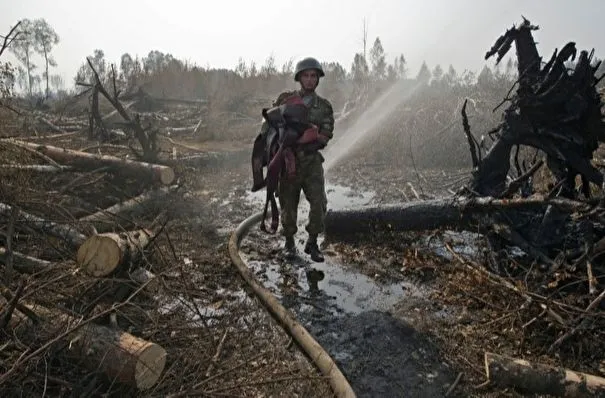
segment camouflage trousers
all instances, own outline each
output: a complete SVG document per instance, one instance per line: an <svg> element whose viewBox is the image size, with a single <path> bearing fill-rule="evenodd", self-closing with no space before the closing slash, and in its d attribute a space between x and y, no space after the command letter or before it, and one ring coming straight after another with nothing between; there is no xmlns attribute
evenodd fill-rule
<svg viewBox="0 0 605 398"><path fill-rule="evenodd" d="M324 221L327 209L327 198L325 190L325 186L323 164L323 156L318 152L314 152L306 154L302 151L296 152L296 175L293 180L287 181L283 175L280 179L278 191L278 195L281 211L281 222L284 236L293 236L298 231L297 224L298 208L301 190L303 191L310 206L309 218L306 227L307 232L311 235L317 235L323 232L324 228Z"/></svg>

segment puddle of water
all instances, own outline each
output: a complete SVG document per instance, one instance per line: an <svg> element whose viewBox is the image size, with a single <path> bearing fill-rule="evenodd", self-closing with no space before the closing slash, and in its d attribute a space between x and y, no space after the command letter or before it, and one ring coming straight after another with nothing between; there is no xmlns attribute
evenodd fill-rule
<svg viewBox="0 0 605 398"><path fill-rule="evenodd" d="M294 293L300 303L296 303L299 311L315 311L319 309L328 311L334 314L343 313L355 314L371 310L388 311L400 300L409 295L424 295L428 294L418 287L410 283L379 284L368 276L348 270L334 258L326 255L326 261L322 263L310 263L303 252L303 248L300 244L298 248L300 258L292 262L282 262L278 259L268 260L245 259L255 273L263 279L263 284L277 295L282 300L287 299L289 294ZM289 281L291 288L284 288L284 284ZM316 277L321 274L320 280Z"/></svg>
<svg viewBox="0 0 605 398"><path fill-rule="evenodd" d="M326 191L329 209L341 209L362 206L370 204L376 193L369 191L365 191L355 190L349 187L335 184L326 184ZM266 194L266 190L261 190L256 192L251 192L247 191L245 199L246 200L254 204L264 205ZM308 204L305 200L301 200L300 205L302 212L308 212ZM303 192L300 196L304 196Z"/></svg>
<svg viewBox="0 0 605 398"><path fill-rule="evenodd" d="M296 237L299 257L290 263L281 258L273 259L258 258L252 249L250 254L241 253L244 258L257 275L263 279L263 283L281 299L295 305L298 312L323 310L335 313L350 313L355 314L371 310L388 311L396 303L410 293L427 295L411 283L380 284L368 276L349 270L339 263L338 258L327 255L324 263L312 263L303 252L306 235L304 228L309 207L307 202L302 197L299 213L299 224L300 236ZM367 205L373 200L375 193L368 191L362 191L335 184L326 184L328 207L340 209ZM263 206L266 192L262 190L254 193L248 192L246 198L251 204ZM260 243L257 235L253 233L245 239L242 246L254 247ZM309 271L315 275L323 273L322 280L309 280ZM272 244L281 246L282 242L281 236L277 236ZM292 288L297 297L291 302ZM288 282L292 286L288 288L284 287Z"/></svg>

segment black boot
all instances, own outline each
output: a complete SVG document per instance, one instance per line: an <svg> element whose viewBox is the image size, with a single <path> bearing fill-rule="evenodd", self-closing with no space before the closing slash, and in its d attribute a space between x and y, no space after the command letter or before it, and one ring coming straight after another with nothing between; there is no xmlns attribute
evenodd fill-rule
<svg viewBox="0 0 605 398"><path fill-rule="evenodd" d="M304 249L305 253L310 255L312 260L316 262L322 262L324 261L324 257L320 250L318 245L317 242L317 236L312 236L310 235L308 240L307 241Z"/></svg>
<svg viewBox="0 0 605 398"><path fill-rule="evenodd" d="M284 249L286 257L295 257L296 255L296 246L295 241L293 236L287 236L285 242Z"/></svg>

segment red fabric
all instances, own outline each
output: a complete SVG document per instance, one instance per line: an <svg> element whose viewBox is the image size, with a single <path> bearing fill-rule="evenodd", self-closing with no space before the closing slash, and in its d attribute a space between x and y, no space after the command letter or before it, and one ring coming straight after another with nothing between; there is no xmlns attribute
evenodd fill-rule
<svg viewBox="0 0 605 398"><path fill-rule="evenodd" d="M284 167L285 165L287 179L291 181L292 180L296 177L296 166L295 155L294 151L290 148L286 148L284 151Z"/></svg>
<svg viewBox="0 0 605 398"><path fill-rule="evenodd" d="M282 104L293 105L305 105L303 100L301 96L297 94L295 94L291 96L286 98L282 103Z"/></svg>

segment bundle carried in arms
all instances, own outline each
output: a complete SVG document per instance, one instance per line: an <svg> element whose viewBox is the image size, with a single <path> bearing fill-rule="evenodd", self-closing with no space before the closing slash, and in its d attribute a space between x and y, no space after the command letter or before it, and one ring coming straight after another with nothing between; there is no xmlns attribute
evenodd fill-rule
<svg viewBox="0 0 605 398"><path fill-rule="evenodd" d="M281 176L285 176L289 180L295 178L296 174L295 150L296 146L315 141L318 137L318 128L308 122L308 109L300 96L295 94L285 99L282 104L269 108L262 109L262 115L265 121L262 129L254 141L252 156L252 168L253 182L252 193L266 188L266 197L261 225L263 231L273 233L277 231L279 223L279 212L275 198ZM271 207L271 228L269 231L265 224L269 203ZM262 170L267 167L266 177Z"/></svg>

